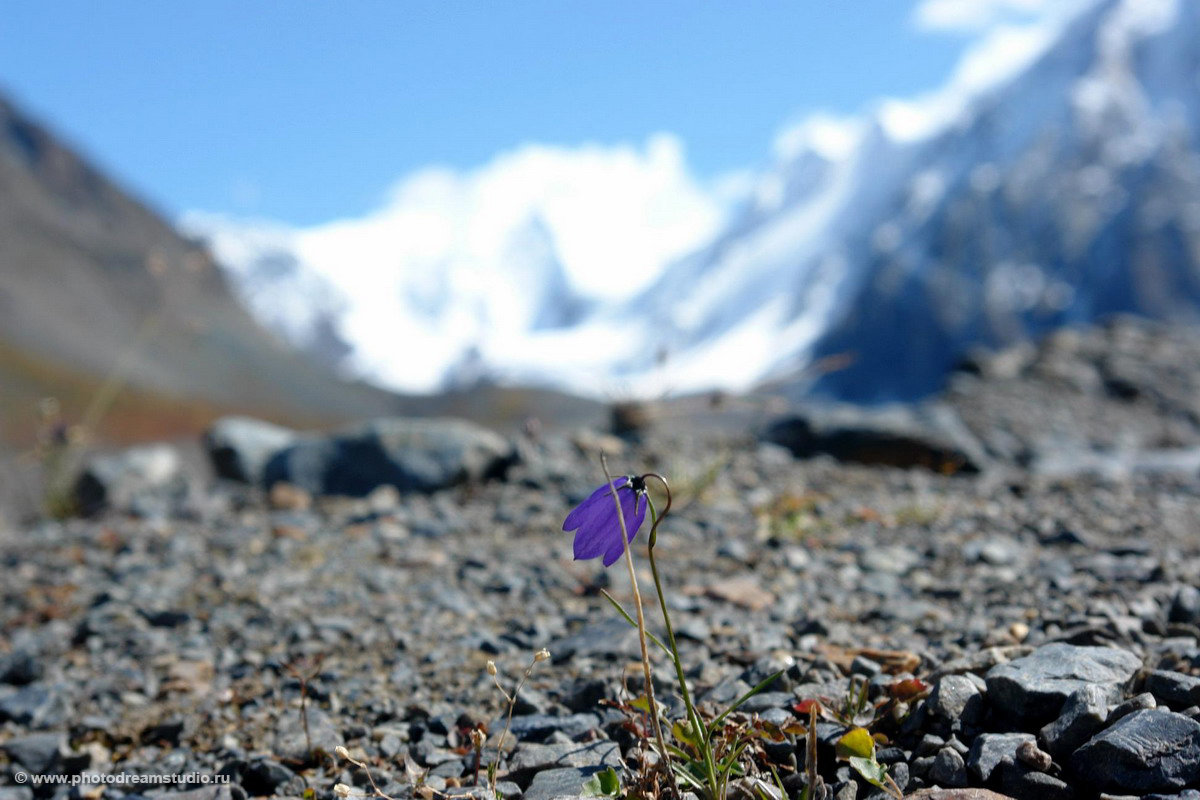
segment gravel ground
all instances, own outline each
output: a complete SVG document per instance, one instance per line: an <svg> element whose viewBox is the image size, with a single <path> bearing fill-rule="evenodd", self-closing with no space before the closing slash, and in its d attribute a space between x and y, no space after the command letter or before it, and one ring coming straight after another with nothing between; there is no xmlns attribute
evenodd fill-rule
<svg viewBox="0 0 1200 800"><path fill-rule="evenodd" d="M492 659L509 689L539 649L550 651L520 694L499 772L504 799L578 796L583 779L610 763L632 784L645 746L620 705L640 689L636 637L600 594L601 588L632 604L624 566L574 561L562 518L603 480L592 452L604 436L548 434L519 442L522 459L503 476L420 494L382 488L361 499L316 498L289 486L268 492L229 482L209 482L177 501L137 514L112 509L92 519L8 527L0 532L0 800L188 791L198 800L266 795L331 798L339 781L370 793L366 774L332 753L343 744L389 796L487 794L475 786L469 729L485 724L491 735L484 763L495 757L505 702L485 670ZM755 774L798 798L803 784L805 744L797 702L817 697L826 708L816 730L822 794L843 800L880 794L835 753L834 742L854 723L880 734L877 757L904 793L940 786L943 798L996 797L963 789L978 786L1015 798L1200 797L1200 481L1190 467L1122 471L1078 469L1043 474L1014 462L965 476L800 458L748 435L649 434L640 445L610 443L614 473L656 471L670 478L676 494L656 548L690 680L704 707L717 708L779 669L782 675L735 720L785 732L756 744L749 775L733 791L752 798ZM27 776L84 772L114 776L78 786L36 784ZM839 714L852 682L867 684L871 702L851 720ZM669 661L655 654L657 692L677 718ZM136 785L129 775L194 774L182 785ZM1191 420L1163 426L1188 445ZM639 559L643 595L654 596L645 558ZM647 619L659 630L658 608L647 604ZM228 785L202 784L213 775L230 776Z"/></svg>

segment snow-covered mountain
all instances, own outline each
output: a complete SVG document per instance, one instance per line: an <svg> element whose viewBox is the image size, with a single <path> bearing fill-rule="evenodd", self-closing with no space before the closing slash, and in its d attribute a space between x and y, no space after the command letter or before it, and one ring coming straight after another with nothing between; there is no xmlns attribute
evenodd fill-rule
<svg viewBox="0 0 1200 800"><path fill-rule="evenodd" d="M720 363L736 377L782 380L796 392L814 391L857 400L908 398L934 391L955 361L973 344L998 344L1123 310L1161 317L1197 317L1200 302L1200 3L1148 0L1111 0L1090 5L1046 42L1029 41L1027 64L1008 79L968 92L947 91L910 108L884 108L863 130L855 147L836 161L804 151L765 178L774 186L708 247L673 266L638 302L640 315L657 323L652 337L675 352L688 379Z"/></svg>
<svg viewBox="0 0 1200 800"><path fill-rule="evenodd" d="M195 213L182 220L186 232L206 239L250 307L270 326L297 346L339 356L342 368L403 391L431 391L482 377L517 378L545 384L575 386L567 372L595 376L608 370L612 350L594 345L612 341L594 311L631 297L674 259L706 240L721 222L719 205L687 175L680 144L672 136L653 136L642 148L589 146L571 151L532 145L501 156L473 174L431 169L402 181L380 210L366 216L302 229Z"/></svg>
<svg viewBox="0 0 1200 800"><path fill-rule="evenodd" d="M914 397L936 389L948 368L973 344L998 344L1120 310L1170 318L1198 316L1200 297L1200 3L1183 0L1096 0L1065 22L996 38L993 52L976 52L941 91L911 103L885 102L868 118L801 133L788 155L755 181L751 195L719 228L713 208L700 203L677 213L708 216L692 225L670 219L671 245L646 258L639 274L653 282L631 296L600 297L582 287L561 221L536 213L548 205L517 200L506 223L424 263L392 228L360 231L364 240L403 253L405 269L385 270L376 259L358 264L337 236L324 247L307 235L279 232L264 244L257 229L201 219L192 229L208 232L253 308L294 342L333 352L344 342L352 369L403 388L428 388L457 374L549 383L590 394L747 388L763 381L855 399ZM620 231L598 216L595 229L620 239Z"/></svg>

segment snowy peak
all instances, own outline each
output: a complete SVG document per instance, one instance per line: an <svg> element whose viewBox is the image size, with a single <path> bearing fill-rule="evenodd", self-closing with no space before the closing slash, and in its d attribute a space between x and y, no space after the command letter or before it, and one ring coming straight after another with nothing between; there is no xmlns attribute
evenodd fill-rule
<svg viewBox="0 0 1200 800"><path fill-rule="evenodd" d="M855 255L862 278L840 315L813 346L812 358L844 353L856 359L851 368L820 377L818 389L859 400L914 397L937 389L948 368L973 344L998 345L1121 311L1163 318L1192 318L1200 300L1197 264L1200 247L1194 201L1199 189L1196 160L1200 25L1193 8L1174 3L1110 2L1097 6L1070 25L1054 46L1011 82L978 99L969 116L920 147L915 170L874 227L877 248ZM1143 57L1161 46L1174 50L1174 63L1151 64ZM924 192L923 214L910 213L922 180L939 189ZM1170 76L1191 73L1190 81Z"/></svg>

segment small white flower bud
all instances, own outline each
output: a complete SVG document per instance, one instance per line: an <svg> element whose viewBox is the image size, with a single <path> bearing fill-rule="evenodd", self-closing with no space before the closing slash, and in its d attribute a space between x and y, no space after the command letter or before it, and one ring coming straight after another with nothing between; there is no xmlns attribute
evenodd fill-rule
<svg viewBox="0 0 1200 800"><path fill-rule="evenodd" d="M343 745L339 745L335 747L335 754L344 759L350 760L350 755L347 749ZM336 792L336 786L335 789Z"/></svg>
<svg viewBox="0 0 1200 800"><path fill-rule="evenodd" d="M485 668L487 672L490 676L497 676L497 669L494 660L487 660Z"/></svg>
<svg viewBox="0 0 1200 800"><path fill-rule="evenodd" d="M343 783L337 783L333 788L334 794L338 797L344 798L349 797L352 793L352 788Z"/></svg>
<svg viewBox="0 0 1200 800"><path fill-rule="evenodd" d="M547 649L541 649L535 653L534 658L534 662L539 662L547 660L551 658L551 655Z"/></svg>

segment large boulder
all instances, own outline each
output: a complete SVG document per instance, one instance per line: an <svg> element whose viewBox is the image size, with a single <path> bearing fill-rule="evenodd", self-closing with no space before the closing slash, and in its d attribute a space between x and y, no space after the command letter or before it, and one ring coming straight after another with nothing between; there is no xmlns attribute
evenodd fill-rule
<svg viewBox="0 0 1200 800"><path fill-rule="evenodd" d="M948 407L935 403L916 407L894 406L875 408L841 405L808 408L800 413L777 420L763 433L766 440L784 447L800 458L828 455L842 461L907 468L922 467L944 473L975 473L982 470L987 459L979 444Z"/></svg>
<svg viewBox="0 0 1200 800"><path fill-rule="evenodd" d="M253 484L260 484L263 480L265 467L274 455L296 442L299 435L295 431L267 422L247 417L232 416L220 418L212 424L204 434L203 443L216 475L221 478Z"/></svg>
<svg viewBox="0 0 1200 800"><path fill-rule="evenodd" d="M383 418L328 436L302 438L273 456L264 468L263 483L268 486L282 480L315 494L364 496L380 486L391 485L402 491L430 492L462 483L502 475L515 458L512 446L498 434L463 420L444 419Z"/></svg>

